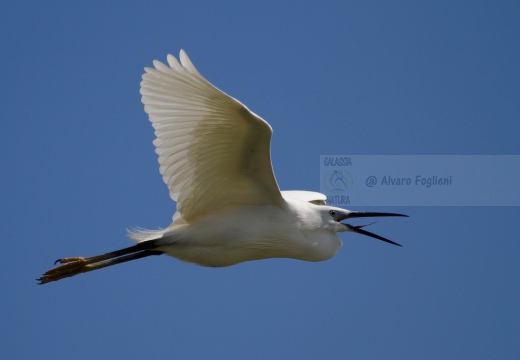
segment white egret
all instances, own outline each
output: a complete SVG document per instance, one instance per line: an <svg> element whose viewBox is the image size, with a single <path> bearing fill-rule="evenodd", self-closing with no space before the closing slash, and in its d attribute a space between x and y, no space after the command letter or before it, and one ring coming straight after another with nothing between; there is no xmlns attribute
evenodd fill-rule
<svg viewBox="0 0 520 360"><path fill-rule="evenodd" d="M270 142L272 130L269 124L238 101L216 88L201 76L183 50L180 51L180 64L173 55L167 56L169 66L154 60L155 69L146 68L141 85L142 102L155 131L156 138L154 142L159 159L161 174L170 191L171 198L177 202L177 210L169 227L161 230L142 230L131 232L130 236L138 244L117 251L86 258L81 257L63 258L55 262L62 264L46 272L38 281L42 284L109 266L153 255L165 254L184 261L211 267L225 267L246 261L273 258L290 258L308 261L322 261L332 258L342 245L337 232L352 232L369 236L396 245L400 244L341 221L352 218L384 216L407 216L402 214L351 211L326 205L326 197L321 193L302 191L280 191L274 176L270 159Z"/></svg>

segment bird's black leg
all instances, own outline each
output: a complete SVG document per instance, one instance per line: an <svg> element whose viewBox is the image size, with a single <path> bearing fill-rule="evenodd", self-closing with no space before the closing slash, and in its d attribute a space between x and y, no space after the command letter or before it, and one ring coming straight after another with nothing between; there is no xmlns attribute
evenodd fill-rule
<svg viewBox="0 0 520 360"><path fill-rule="evenodd" d="M87 258L79 257L66 258L58 259L55 263L60 263L61 265L49 270L38 279L38 284L45 284L49 282L60 280L64 278L118 264L154 255L161 255L163 252L155 250L159 245L157 240L151 240L136 244L136 245L115 251Z"/></svg>

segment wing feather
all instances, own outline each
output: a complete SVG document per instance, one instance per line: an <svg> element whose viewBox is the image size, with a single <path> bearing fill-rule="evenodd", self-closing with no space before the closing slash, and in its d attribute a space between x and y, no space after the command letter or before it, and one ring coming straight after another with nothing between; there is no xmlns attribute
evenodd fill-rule
<svg viewBox="0 0 520 360"><path fill-rule="evenodd" d="M281 191L283 198L296 199L312 203L318 205L326 205L327 198L324 194L316 192L309 191L295 190L287 190L285 191Z"/></svg>
<svg viewBox="0 0 520 360"><path fill-rule="evenodd" d="M231 206L268 204L280 206L284 203L274 176L270 159L270 142L272 130L268 123L252 112L238 101L219 90L202 77L182 49L180 55L180 63L172 54L167 57L168 66L158 61L153 62L155 69L146 67L141 86L142 103L155 130L156 138L154 142L160 165L160 172L170 191L170 195L177 203L176 221L180 221L179 216L185 221L190 222Z"/></svg>

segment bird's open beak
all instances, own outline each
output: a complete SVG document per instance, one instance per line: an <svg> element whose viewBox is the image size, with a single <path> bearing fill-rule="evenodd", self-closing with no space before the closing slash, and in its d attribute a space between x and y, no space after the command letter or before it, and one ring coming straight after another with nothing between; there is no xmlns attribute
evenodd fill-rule
<svg viewBox="0 0 520 360"><path fill-rule="evenodd" d="M345 223L341 224L345 225L350 231L364 235L398 246L402 246L402 245L380 236L367 231L362 229L363 227L368 225L355 226ZM392 213L367 212L350 212L348 216L345 217L345 219L349 218L372 217L398 216L404 217L408 217L407 215Z"/></svg>

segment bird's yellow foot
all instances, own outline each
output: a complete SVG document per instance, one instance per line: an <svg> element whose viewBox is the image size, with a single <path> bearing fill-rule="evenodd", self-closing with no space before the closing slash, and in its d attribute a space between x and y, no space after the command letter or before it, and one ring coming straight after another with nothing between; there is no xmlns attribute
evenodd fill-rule
<svg viewBox="0 0 520 360"><path fill-rule="evenodd" d="M59 263L63 265L61 265L51 269L44 274L37 280L39 284L43 284L79 274L83 272L89 271L87 266L88 262L82 257L73 257L71 258L66 258L58 259L55 264Z"/></svg>

